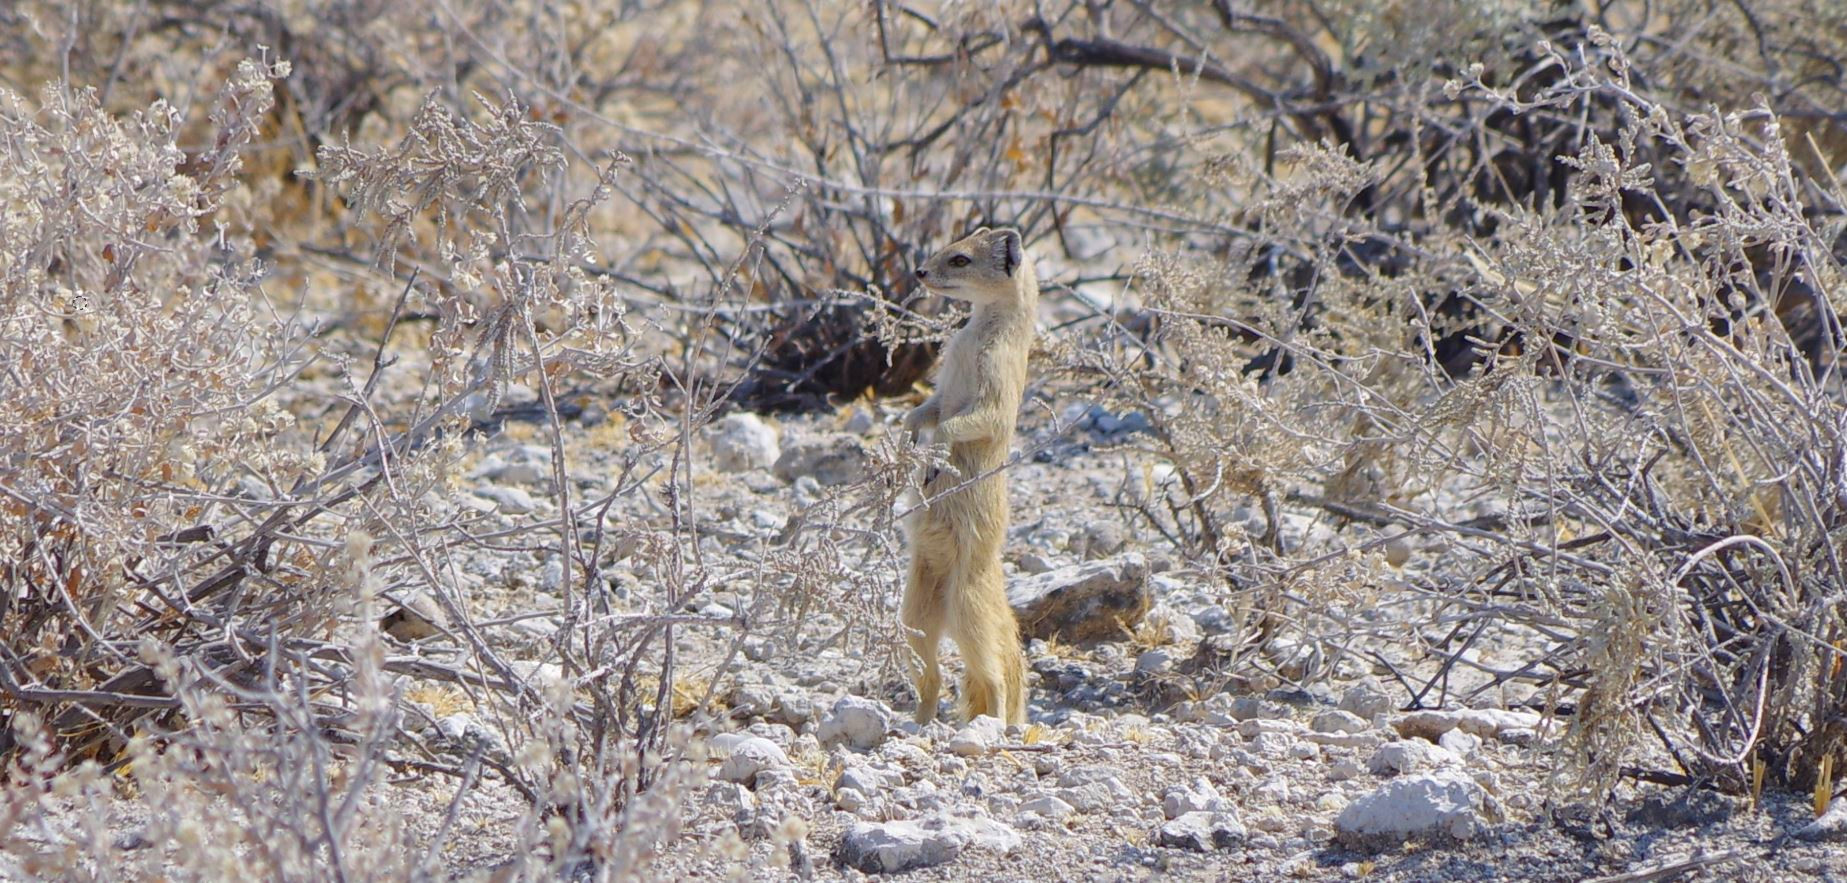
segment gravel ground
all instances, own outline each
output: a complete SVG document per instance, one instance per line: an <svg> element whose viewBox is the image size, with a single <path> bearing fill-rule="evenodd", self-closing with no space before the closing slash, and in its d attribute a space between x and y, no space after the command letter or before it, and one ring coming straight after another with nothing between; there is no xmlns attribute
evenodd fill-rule
<svg viewBox="0 0 1847 883"><path fill-rule="evenodd" d="M1556 764L1548 743L1563 725L1524 707L1504 707L1531 695L1509 689L1474 693L1475 708L1409 712L1387 669L1340 661L1304 689L1242 677L1192 678L1227 616L1225 592L1178 566L1178 552L1109 504L1140 456L1123 450L1137 422L1074 410L1077 426L1013 471L1014 526L1007 554L1011 581L1055 581L1083 566L1142 561L1138 586L1154 605L1132 637L1086 643L1032 640L1030 726L912 724L909 692L892 658L838 639L844 618L817 614L789 641L749 640L722 679L707 775L685 806L683 835L664 847L652 875L664 879L856 878L892 871L912 880L1329 879L1423 880L1580 879L1629 874L1629 879L1847 879L1847 849L1803 840L1772 842L1812 820L1806 796L1769 792L1759 805L1706 790L1623 783L1605 806L1548 809L1545 786ZM744 562L820 491L814 476L850 477L856 450L882 433L896 415L851 411L838 416L772 421L737 416L710 431L706 444L719 468L701 479L714 557ZM489 442L473 466L476 495L511 518L544 516L545 451L515 429ZM472 599L484 618L528 611L554 588L556 562L483 559L467 568L479 581ZM482 868L507 845L514 804L491 788L467 802L452 859ZM730 645L717 634L688 636L684 670L715 677ZM521 665L542 667L546 618L499 626L500 637L532 651ZM1290 513L1285 538L1349 539L1307 513ZM1489 636L1470 657L1486 666L1517 651L1517 636ZM749 586L699 601L712 616L749 602ZM593 453L571 471L586 488L597 487L604 464ZM1464 694L1468 672L1459 672L1448 696ZM1406 672L1433 663L1405 657Z"/></svg>
<svg viewBox="0 0 1847 883"><path fill-rule="evenodd" d="M684 683L714 686L698 783L685 794L680 836L661 845L647 879L856 879L893 873L907 880L1420 880L1847 880L1847 800L1837 800L1833 838L1786 837L1815 821L1807 795L1768 791L1758 805L1710 790L1623 781L1601 806L1547 799L1562 770L1552 747L1567 721L1542 718L1528 689L1489 686L1488 671L1519 657L1520 634L1485 632L1444 684L1411 711L1401 682L1435 680L1440 661L1387 642L1329 660L1305 640L1271 655L1268 674L1222 669L1237 594L1184 567L1178 550L1113 505L1125 478L1154 472L1131 448L1139 422L1069 407L1058 422L1029 421L1022 437L1034 454L1012 470L1013 527L1006 553L1010 588L1038 587L1066 627L1088 616L1140 616L1131 631L1096 641L1029 640L1030 724L1009 728L992 719L918 727L890 629L903 562L894 535L864 543L878 593L804 611L733 646L728 630L687 628L679 652ZM735 415L708 431L700 446L717 467L697 475L706 566L748 576L693 601L696 611L721 620L755 604L757 561L791 518L857 470L862 454L898 417L851 409L840 415L777 421ZM459 589L487 636L523 675L547 672L563 567L549 552L463 551ZM469 505L504 526L551 515L549 451L532 425L511 420L467 458ZM521 799L491 776L454 807L444 857L463 879L493 879L520 845ZM1430 611L1410 587L1432 551L1414 544L1388 563L1376 552L1355 574L1353 621L1384 628ZM459 690L436 682L405 682L430 746L459 748L489 720ZM609 488L621 428L598 416L568 425L569 473L583 498ZM456 786L445 778L403 777L384 796L421 837L443 829ZM1291 510L1284 519L1285 542L1360 545L1375 535ZM620 603L649 610L644 565L624 551L604 575ZM639 500L619 499L613 521L659 518ZM110 828L135 830L135 803L118 804ZM415 652L453 652L438 636ZM1312 672L1293 685L1276 674Z"/></svg>

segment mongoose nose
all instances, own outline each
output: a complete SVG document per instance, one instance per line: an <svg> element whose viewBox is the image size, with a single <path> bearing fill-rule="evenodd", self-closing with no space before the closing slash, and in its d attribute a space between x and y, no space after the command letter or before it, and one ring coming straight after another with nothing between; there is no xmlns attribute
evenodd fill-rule
<svg viewBox="0 0 1847 883"><path fill-rule="evenodd" d="M925 279L928 275L928 270L920 268L915 271L916 277L920 280Z"/></svg>

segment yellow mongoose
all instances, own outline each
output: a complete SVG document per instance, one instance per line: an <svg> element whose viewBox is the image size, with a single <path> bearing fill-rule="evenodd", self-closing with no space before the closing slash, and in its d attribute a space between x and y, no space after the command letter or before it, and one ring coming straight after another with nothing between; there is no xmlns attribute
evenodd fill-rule
<svg viewBox="0 0 1847 883"><path fill-rule="evenodd" d="M901 617L920 666L915 679L919 703L915 720L926 724L935 717L941 683L937 646L945 631L955 640L966 665L961 697L965 717L992 715L1010 724L1024 722L1026 707L1024 668L1016 621L1006 599L1000 558L1010 516L1004 474L1000 469L1008 457L1027 378L1028 355L1035 333L1038 286L1032 261L1017 230L981 228L932 256L915 274L930 291L973 304L973 314L942 351L934 394L905 417L905 427L914 434L933 428L932 442L947 444L950 468L930 473L923 489L929 504L908 519L911 560Z"/></svg>

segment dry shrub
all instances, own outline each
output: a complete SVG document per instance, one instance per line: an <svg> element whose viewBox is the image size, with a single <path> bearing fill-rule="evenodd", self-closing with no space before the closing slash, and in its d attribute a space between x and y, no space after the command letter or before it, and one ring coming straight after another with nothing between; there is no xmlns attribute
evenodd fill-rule
<svg viewBox="0 0 1847 883"><path fill-rule="evenodd" d="M1780 781L1807 786L1824 758L1844 752L1839 552L1841 432L1839 291L1847 249L1840 182L1793 152L1820 158L1839 127L1811 129L1797 142L1784 127L1843 84L1811 80L1768 107L1702 69L1651 65L1657 44L1645 35L1618 39L1589 21L1537 21L1525 48L1496 63L1449 66L1410 57L1392 70L1393 91L1357 97L1374 121L1361 133L1344 114L1290 118L1298 132L1328 140L1279 146L1269 155L1206 152L1195 168L1202 217L1228 218L1222 258L1187 244L1152 255L1135 268L1146 308L1070 358L1076 373L1105 378L1118 405L1150 413L1152 449L1174 469L1127 482L1121 500L1225 579L1243 625L1227 665L1299 684L1347 655L1399 676L1411 704L1444 702L1456 667L1479 668L1487 689L1520 680L1545 688L1546 707L1570 718L1559 785L1595 793L1624 771L1745 786L1760 762ZM1362 546L1313 530L1295 544L1278 544L1277 507L1254 519L1249 499L1289 502L1379 530ZM1405 537L1424 538L1433 556L1405 597L1384 590L1398 579L1364 552ZM1764 17L1766 59L1801 57L1813 48L1792 7ZM1527 649L1513 665L1483 668L1467 651L1482 636L1515 636ZM1434 670L1404 671L1378 651L1381 640L1435 657ZM1131 65L1147 54L1091 44L1086 63ZM1455 45L1479 45L1482 24L1465 17L1442 25ZM1245 25L1282 39L1314 28L1288 17ZM1730 97L1731 109L1684 104L1693 96ZM1380 604L1405 610L1381 622Z"/></svg>
<svg viewBox="0 0 1847 883"><path fill-rule="evenodd" d="M586 196L570 197L552 131L512 103L484 106L477 119L430 101L394 149L322 148L317 176L352 190L354 207L378 213L378 257L389 268L421 236L448 283L423 286L411 273L368 366L313 345L303 318L267 296L251 243L226 223L240 158L287 67L245 63L210 112L213 149L188 155L175 145L181 117L163 103L120 119L100 111L92 94L52 86L36 104L6 94L7 177L3 351L13 371L0 453L9 464L0 527L14 547L1 577L6 755L22 753L10 806L23 811L38 791L98 800L98 768L131 770L142 794L166 794L134 843L93 836L73 854L51 839L16 843L35 870L107 876L120 851L180 838L137 861L209 875L235 861L282 878L428 874L443 839L420 851L382 803L384 772L404 768L458 779L457 805L488 769L531 800L520 867L540 876L580 867L604 875L638 869L677 816L670 798L644 797L686 740L672 736L673 624L647 616L610 616L598 573L606 503L572 497L552 385L583 377L652 389L656 370L629 351L633 335L611 281L581 271L592 260L585 219L621 166L620 157L598 169ZM570 689L547 691L517 675L476 626L456 582L458 540L493 529L504 543L554 544L566 561L557 656ZM459 503L460 433L516 378L533 378L549 414L557 518L504 526ZM459 761L428 761L428 726L401 715L402 675L449 680L471 691L498 738ZM444 651L389 656L377 632L383 596L432 598L457 642ZM631 400L629 471L665 456L685 483L688 450L676 416L655 416L646 396ZM401 316L410 309L434 318L430 349L402 366L386 356ZM675 550L697 546L696 528L676 521L657 542ZM698 593L681 573L664 582L668 609ZM539 194L560 209L536 223L526 205ZM319 383L300 383L311 360L330 359ZM413 375L387 394L380 384L395 367ZM641 479L625 471L612 493L632 493ZM667 793L684 785L685 771L666 771Z"/></svg>
<svg viewBox="0 0 1847 883"><path fill-rule="evenodd" d="M152 694L153 680L120 638L178 624L168 612L210 600L219 604L241 577L236 536L225 536L211 523L229 512L258 523L275 511L262 498L279 494L326 468L325 458L293 433L294 421L267 393L300 365L292 328L269 335L256 291L261 270L210 221L235 181L240 153L271 101L271 71L249 62L222 92L211 115L219 134L215 150L190 159L174 144L180 114L163 102L122 120L103 113L90 93L51 87L35 102L5 93L7 197L4 267L4 360L13 367L0 445L8 466L2 529L12 548L4 572L4 679L9 692L42 688L53 692L42 701L65 702L56 691L98 689L125 695ZM95 723L85 704L75 704L51 721L61 731ZM254 560L257 544L242 543L241 554ZM151 708L174 703L164 698L146 700Z"/></svg>

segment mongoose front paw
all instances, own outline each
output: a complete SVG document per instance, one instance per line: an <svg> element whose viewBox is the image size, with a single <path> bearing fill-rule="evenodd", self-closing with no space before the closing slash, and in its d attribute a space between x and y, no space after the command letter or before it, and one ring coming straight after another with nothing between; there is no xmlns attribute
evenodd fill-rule
<svg viewBox="0 0 1847 883"><path fill-rule="evenodd" d="M936 427L938 420L938 414L937 409L934 405L926 403L915 408L906 414L903 420L903 427L914 437L923 429Z"/></svg>

